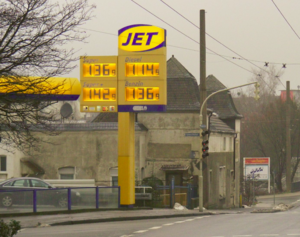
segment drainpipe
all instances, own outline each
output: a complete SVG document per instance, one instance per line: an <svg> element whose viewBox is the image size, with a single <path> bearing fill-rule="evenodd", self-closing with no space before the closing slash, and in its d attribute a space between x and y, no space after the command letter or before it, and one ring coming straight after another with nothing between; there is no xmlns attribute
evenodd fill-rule
<svg viewBox="0 0 300 237"><path fill-rule="evenodd" d="M209 111L208 122L208 131L210 131L210 120L213 114L212 110L210 113ZM209 141L210 134L209 132L208 135L208 139Z"/></svg>

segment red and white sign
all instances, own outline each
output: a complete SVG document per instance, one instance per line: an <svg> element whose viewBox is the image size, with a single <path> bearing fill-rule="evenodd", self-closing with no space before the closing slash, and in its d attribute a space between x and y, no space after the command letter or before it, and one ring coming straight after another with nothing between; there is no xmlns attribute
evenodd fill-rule
<svg viewBox="0 0 300 237"><path fill-rule="evenodd" d="M270 158L266 157L247 157L245 158L244 159L244 172L245 178L254 178L254 176L256 180L269 180L270 174Z"/></svg>
<svg viewBox="0 0 300 237"><path fill-rule="evenodd" d="M260 181L268 181L268 189L270 194L270 158L268 157L247 157L245 158L244 159L244 173L245 179L252 179Z"/></svg>
<svg viewBox="0 0 300 237"><path fill-rule="evenodd" d="M263 157L264 158L244 158L244 163L245 165L250 164L254 164L252 165L257 164L269 164L269 159L271 158L267 158Z"/></svg>

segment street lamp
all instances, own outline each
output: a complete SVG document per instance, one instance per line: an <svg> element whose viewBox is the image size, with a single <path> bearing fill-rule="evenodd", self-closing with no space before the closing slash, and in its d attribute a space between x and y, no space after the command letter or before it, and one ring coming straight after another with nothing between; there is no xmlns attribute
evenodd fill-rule
<svg viewBox="0 0 300 237"><path fill-rule="evenodd" d="M200 161L200 165L199 169L200 169L198 181L198 186L199 186L198 190L199 194L199 212L203 212L203 173L202 169L203 165L203 159L201 155L200 155L202 152L202 145L205 140L206 136L202 136L202 140L201 137L201 135L200 137L199 155ZM203 122L203 116L202 114L204 106L209 98L218 93L226 91L233 89L242 87L254 84L257 84L257 82L251 82L253 83L249 83L234 87L223 89L215 92L211 94L206 98L201 106L200 110L200 136L205 128L206 130L206 124L202 124Z"/></svg>

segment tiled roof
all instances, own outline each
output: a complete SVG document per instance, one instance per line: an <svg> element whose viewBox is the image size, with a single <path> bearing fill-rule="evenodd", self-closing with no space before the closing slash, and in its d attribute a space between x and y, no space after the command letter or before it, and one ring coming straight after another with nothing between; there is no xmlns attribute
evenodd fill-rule
<svg viewBox="0 0 300 237"><path fill-rule="evenodd" d="M175 58L173 54L172 56L167 62L167 78L191 78L195 79L193 75Z"/></svg>
<svg viewBox="0 0 300 237"><path fill-rule="evenodd" d="M118 122L118 113L99 113L99 114L92 122L92 123L107 122Z"/></svg>
<svg viewBox="0 0 300 237"><path fill-rule="evenodd" d="M75 124L53 124L53 128L55 128L55 131L84 131L111 130L118 130L118 122L97 122L99 123L95 123ZM146 131L148 130L143 124L139 123L135 123L135 131ZM37 125L38 126L33 126L30 128L34 131L43 131L43 128L42 128Z"/></svg>
<svg viewBox="0 0 300 237"><path fill-rule="evenodd" d="M200 107L199 98L199 93L197 83L195 79L191 78L168 78L167 85L167 111L199 111Z"/></svg>
<svg viewBox="0 0 300 237"><path fill-rule="evenodd" d="M173 55L167 62L167 111L189 111L194 110L198 111L200 109L199 98L199 93L196 79Z"/></svg>
<svg viewBox="0 0 300 237"><path fill-rule="evenodd" d="M220 119L233 118L239 118L243 117L238 112L234 104L231 94L226 91L217 94L213 96L208 100L207 104L207 108L212 109L213 112L217 113ZM208 96L214 92L226 88L219 80L212 75L209 75L206 80L207 93L207 97Z"/></svg>
<svg viewBox="0 0 300 237"><path fill-rule="evenodd" d="M234 129L230 128L230 126L229 126L224 122L215 116L212 116L210 119L210 130L213 132L230 133L235 133Z"/></svg>

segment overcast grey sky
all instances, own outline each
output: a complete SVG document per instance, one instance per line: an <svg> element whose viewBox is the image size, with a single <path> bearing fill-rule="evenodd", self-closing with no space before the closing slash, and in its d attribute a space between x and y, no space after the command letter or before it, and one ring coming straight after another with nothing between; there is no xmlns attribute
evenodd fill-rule
<svg viewBox="0 0 300 237"><path fill-rule="evenodd" d="M285 21L271 0L163 0L199 27L199 9L206 9L206 32L233 50L259 67L264 68L264 62L276 63L278 70L282 68L282 63L286 63L286 69L281 69L285 72L280 78L283 84L290 80L292 89L296 89L300 82L300 40ZM117 34L119 29L131 24L148 24L158 26L167 29L167 57L175 56L199 81L199 45L170 27L135 4L130 0L91 0L97 7L94 12L96 16L93 20L82 26L90 36L87 44L77 44L72 46L79 50L78 55L98 56L111 55L117 55L118 39ZM238 56L207 36L205 46L223 56L248 70L243 69L214 54L207 50L207 75L214 74L225 86L230 87L246 83L254 75L249 72L256 66L244 60L231 59ZM138 3L176 28L195 40L199 42L199 30L165 5L159 0L134 0ZM296 32L300 35L300 0L273 0ZM79 78L79 66L69 76ZM187 48L192 50L181 49L172 46ZM281 85L278 89L285 89ZM111 33L106 34L101 32Z"/></svg>

